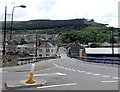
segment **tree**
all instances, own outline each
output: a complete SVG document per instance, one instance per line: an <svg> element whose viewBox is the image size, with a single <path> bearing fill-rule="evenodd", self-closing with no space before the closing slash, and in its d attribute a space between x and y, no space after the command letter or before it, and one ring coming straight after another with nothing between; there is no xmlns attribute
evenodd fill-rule
<svg viewBox="0 0 120 92"><path fill-rule="evenodd" d="M8 45L14 45L16 44L12 41L14 40L9 40L8 43Z"/></svg>
<svg viewBox="0 0 120 92"><path fill-rule="evenodd" d="M27 44L28 43L23 37L20 41L20 45Z"/></svg>
<svg viewBox="0 0 120 92"><path fill-rule="evenodd" d="M18 54L16 55L23 57L26 55L22 52L18 52Z"/></svg>
<svg viewBox="0 0 120 92"><path fill-rule="evenodd" d="M95 42L91 44L90 45L91 48L102 47L101 43L95 43Z"/></svg>

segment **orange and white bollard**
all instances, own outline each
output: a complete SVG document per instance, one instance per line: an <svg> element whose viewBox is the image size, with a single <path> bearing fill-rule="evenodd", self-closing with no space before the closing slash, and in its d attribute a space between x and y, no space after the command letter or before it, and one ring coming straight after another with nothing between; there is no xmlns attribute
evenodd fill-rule
<svg viewBox="0 0 120 92"><path fill-rule="evenodd" d="M33 76L35 65L36 64L32 64L31 67L31 72L29 78L26 82L26 83L31 84L35 83L37 81L33 80Z"/></svg>

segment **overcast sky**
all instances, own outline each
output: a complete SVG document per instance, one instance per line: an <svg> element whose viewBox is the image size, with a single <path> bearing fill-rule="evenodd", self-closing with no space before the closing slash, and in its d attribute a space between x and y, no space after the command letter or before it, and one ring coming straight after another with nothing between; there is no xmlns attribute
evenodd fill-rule
<svg viewBox="0 0 120 92"><path fill-rule="evenodd" d="M89 19L94 19L96 23L97 22L107 24L114 27L118 27L118 1L120 0L0 0L0 20L4 21L4 17L5 5L7 5L7 14L11 14L12 13L12 9L14 6L25 5L26 5L26 8L15 8L14 13L14 20L21 21L31 20L38 19L49 19L53 20L70 19L81 18L85 18L91 20ZM11 16L9 15L7 15L7 21L9 21L11 20Z"/></svg>

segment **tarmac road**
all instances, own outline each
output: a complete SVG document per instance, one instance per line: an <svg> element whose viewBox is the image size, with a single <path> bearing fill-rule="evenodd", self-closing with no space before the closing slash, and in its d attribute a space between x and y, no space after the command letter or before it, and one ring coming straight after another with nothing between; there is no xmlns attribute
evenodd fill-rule
<svg viewBox="0 0 120 92"><path fill-rule="evenodd" d="M47 81L47 85L45 86L39 87L23 88L18 90L118 90L118 83L119 79L118 74L118 67L107 66L98 64L99 65L88 63L86 63L82 61L67 57L65 53L65 49L64 48L60 48L60 52L61 58L42 61L35 63L35 67L34 78L36 81L41 79ZM28 65L19 66L15 67L7 68L2 69L4 70L2 77L3 75L3 83L9 81L19 80L19 81L23 80L27 80L29 76L30 72L31 65L30 64Z"/></svg>

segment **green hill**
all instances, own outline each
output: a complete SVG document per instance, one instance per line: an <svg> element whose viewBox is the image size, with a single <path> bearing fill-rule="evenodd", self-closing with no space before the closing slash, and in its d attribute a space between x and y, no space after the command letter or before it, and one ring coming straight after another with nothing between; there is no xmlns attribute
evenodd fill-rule
<svg viewBox="0 0 120 92"><path fill-rule="evenodd" d="M62 20L38 20L22 21L14 21L13 24L13 33L18 34L32 34L36 32L37 29L37 33L44 34L42 33L49 34L59 34L61 35L62 43L66 43L77 42L81 43L98 42L106 42L104 41L110 42L112 41L117 43L120 38L120 29L118 28L106 27L106 25L104 24L98 23L93 21L95 20L91 19L91 20L86 19L82 18L84 19L78 19ZM11 22L9 21L7 21L7 33L9 33ZM114 40L111 40L111 32L112 30L114 34Z"/></svg>

